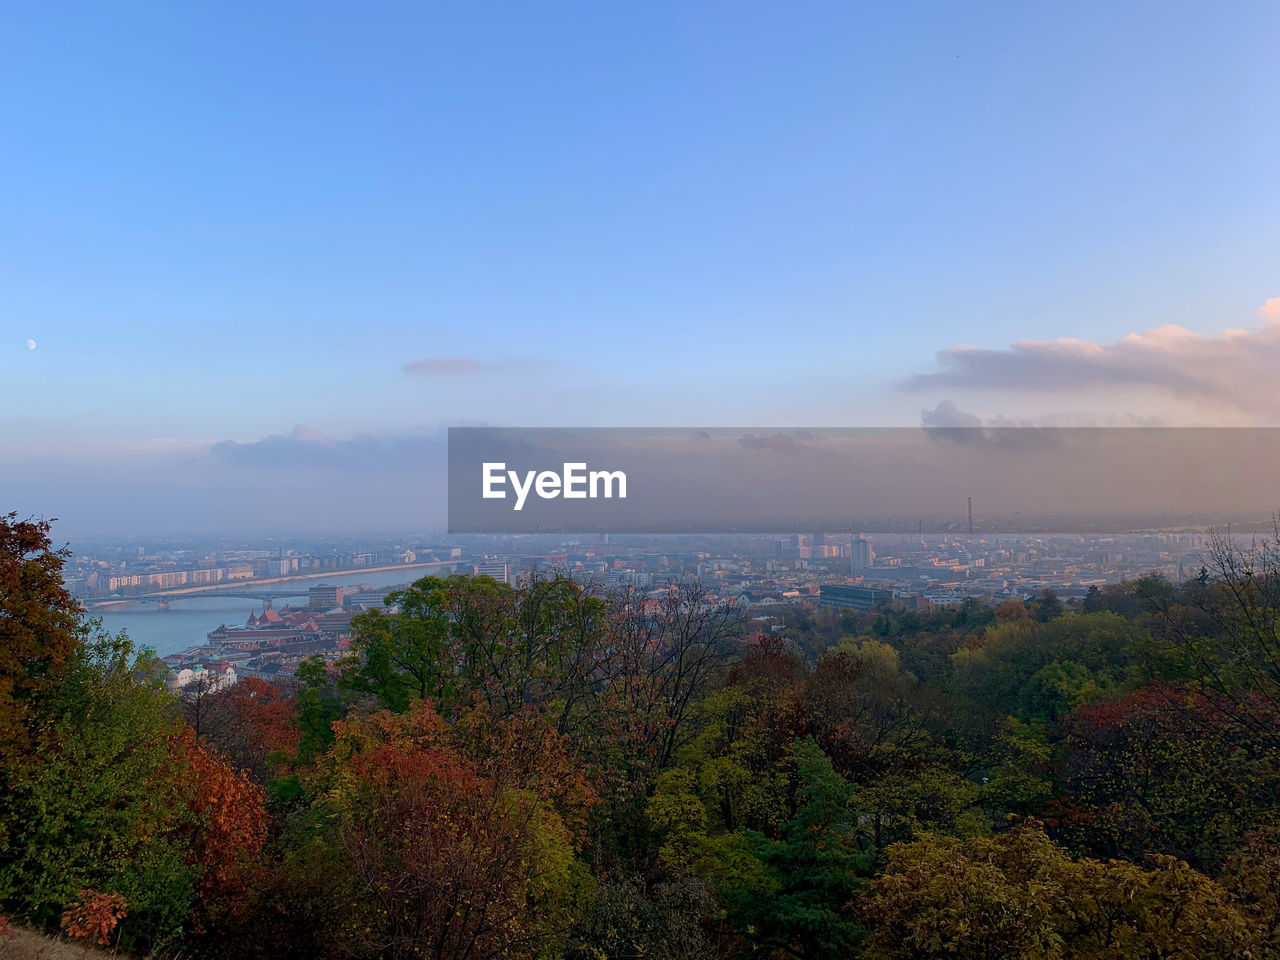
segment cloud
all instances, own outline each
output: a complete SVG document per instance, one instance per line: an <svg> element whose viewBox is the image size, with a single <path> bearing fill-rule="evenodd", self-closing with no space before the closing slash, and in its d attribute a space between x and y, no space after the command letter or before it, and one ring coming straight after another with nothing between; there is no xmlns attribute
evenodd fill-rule
<svg viewBox="0 0 1280 960"><path fill-rule="evenodd" d="M326 445L332 445L336 442L320 431L302 424L296 424L291 434L292 439L301 442L318 443Z"/></svg>
<svg viewBox="0 0 1280 960"><path fill-rule="evenodd" d="M402 369L407 374L424 377L470 377L488 373L525 371L541 369L545 365L535 359L518 357L484 361L463 356L445 356L428 358L403 364Z"/></svg>
<svg viewBox="0 0 1280 960"><path fill-rule="evenodd" d="M1003 350L963 346L950 347L937 353L938 371L914 375L899 386L912 391L939 388L1018 391L1028 393L1067 393L1103 389L1146 389L1182 399L1226 405L1251 414L1280 415L1280 386L1272 374L1280 360L1280 298L1268 300L1260 311L1261 324L1248 329L1231 328L1215 336L1204 336L1173 324L1133 333L1109 345L1071 338L1020 341Z"/></svg>
<svg viewBox="0 0 1280 960"><path fill-rule="evenodd" d="M446 441L443 433L399 436L358 435L349 439L335 440L314 429L298 425L289 436L273 435L251 442L222 441L209 447L209 456L220 465L236 468L281 469L300 469L383 474L400 473L410 477L412 471L441 470L446 459Z"/></svg>
<svg viewBox="0 0 1280 960"><path fill-rule="evenodd" d="M1037 451L1058 445L1058 433L1055 427L1032 421L1001 416L985 420L972 413L960 409L952 401L941 401L931 410L921 410L921 426L934 441L947 441L963 446L990 449Z"/></svg>
<svg viewBox="0 0 1280 960"><path fill-rule="evenodd" d="M779 432L771 435L748 433L741 436L738 440L739 445L744 449L769 451L782 454L795 454L805 452L808 448L806 442L812 440L812 434L803 430L796 430L789 433Z"/></svg>
<svg viewBox="0 0 1280 960"><path fill-rule="evenodd" d="M952 401L943 401L938 403L934 410L921 410L921 426L927 429L937 429L958 428L963 429L983 427L983 421L976 415L959 409Z"/></svg>

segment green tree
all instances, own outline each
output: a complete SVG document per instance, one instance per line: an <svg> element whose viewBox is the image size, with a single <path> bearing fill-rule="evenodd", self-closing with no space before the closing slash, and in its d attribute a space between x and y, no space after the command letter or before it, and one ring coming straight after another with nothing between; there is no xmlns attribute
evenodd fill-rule
<svg viewBox="0 0 1280 960"><path fill-rule="evenodd" d="M1137 686L1143 678L1142 652L1151 641L1147 630L1110 612L1062 615L1044 623L1028 619L1011 619L997 625L953 655L951 689L999 712L1012 714L1025 721L1052 722L1082 705Z"/></svg>
<svg viewBox="0 0 1280 960"><path fill-rule="evenodd" d="M1205 957L1245 959L1256 956L1262 933L1219 884L1171 857L1154 858L1145 866L1119 861L1074 860L1032 824L993 838L956 839L932 835L892 848L887 868L858 902L859 912L873 928L866 955L871 960L1103 960L1198 960Z"/></svg>
<svg viewBox="0 0 1280 960"><path fill-rule="evenodd" d="M1007 716L1000 723L991 746L989 774L982 789L983 802L997 814L1012 814L1023 816L1039 814L1056 794L1053 779L1053 751L1044 730Z"/></svg>
<svg viewBox="0 0 1280 960"><path fill-rule="evenodd" d="M517 588L488 577L453 576L446 579L428 577L387 596L388 609L366 612L353 620L353 656L343 672L344 685L356 693L370 694L385 708L403 713L415 699L430 699L449 715L456 715L478 697L503 714L512 715L532 703L554 716L562 733L581 722L596 686L607 629L607 603L588 589L563 576L531 576Z"/></svg>
<svg viewBox="0 0 1280 960"><path fill-rule="evenodd" d="M1025 720L1052 726L1075 709L1100 699L1112 689L1104 677L1101 682L1088 667L1074 661L1055 661L1040 668L1020 689L1016 706L1018 715Z"/></svg>
<svg viewBox="0 0 1280 960"><path fill-rule="evenodd" d="M135 655L127 639L94 632L69 661L61 683L42 698L41 709L46 721L33 745L33 763L8 800L12 840L0 866L0 899L15 913L40 926L55 927L64 910L81 899L82 889L124 896L129 913L120 928L121 946L134 949L174 941L189 915L200 868L191 862L180 833L188 815L179 795L169 743L180 727L155 662Z"/></svg>
<svg viewBox="0 0 1280 960"><path fill-rule="evenodd" d="M545 576L534 573L515 588L486 577L452 577L448 582L448 610L455 636L453 661L461 673L465 696L481 696L498 713L511 716L533 703L551 719L560 733L594 729L599 719L595 711L600 674L608 672L606 649L610 639L612 605L594 590L560 574Z"/></svg>
<svg viewBox="0 0 1280 960"><path fill-rule="evenodd" d="M566 960L643 960L650 957L665 960L710 960L719 954L707 931L716 908L713 898L704 884L693 878L685 877L648 882L640 875L615 876L606 874L597 880L592 897L575 926L565 953Z"/></svg>
<svg viewBox="0 0 1280 960"><path fill-rule="evenodd" d="M811 738L794 743L796 792L794 814L773 838L752 830L746 836L750 850L769 876L768 885L722 886L721 890L739 926L757 942L800 959L851 955L866 931L846 907L869 873L872 857L858 845L856 816L850 805L854 790Z"/></svg>
<svg viewBox="0 0 1280 960"><path fill-rule="evenodd" d="M1187 586L1183 596L1156 595L1151 602L1158 610L1159 651L1177 674L1189 677L1205 690L1212 691L1222 706L1240 723L1271 742L1272 748L1280 750L1280 639L1280 516L1271 534L1243 546L1227 532L1216 532L1211 539L1206 566L1198 579Z"/></svg>
<svg viewBox="0 0 1280 960"><path fill-rule="evenodd" d="M299 686L294 701L295 721L301 733L296 760L302 764L310 763L334 741L333 723L344 716L346 707L335 677L324 659L317 656L304 659L294 675Z"/></svg>
<svg viewBox="0 0 1280 960"><path fill-rule="evenodd" d="M442 700L454 677L449 655L451 626L446 595L447 581L427 576L403 590L393 592L385 598L391 612L375 609L359 615L352 620L352 650L355 656L344 677L351 689L371 694L386 708L398 713L406 711L413 700L433 697Z"/></svg>
<svg viewBox="0 0 1280 960"><path fill-rule="evenodd" d="M1271 739L1233 716L1230 704L1187 687L1154 686L1081 709L1064 721L1064 750L1058 776L1069 797L1056 819L1059 836L1100 855L1139 859L1151 853L1174 855L1204 870L1216 870L1247 832L1275 811L1280 789L1280 769Z"/></svg>
<svg viewBox="0 0 1280 960"><path fill-rule="evenodd" d="M1050 588L1046 587L1032 604L1032 615L1041 622L1048 622L1066 613L1066 607L1054 591Z"/></svg>

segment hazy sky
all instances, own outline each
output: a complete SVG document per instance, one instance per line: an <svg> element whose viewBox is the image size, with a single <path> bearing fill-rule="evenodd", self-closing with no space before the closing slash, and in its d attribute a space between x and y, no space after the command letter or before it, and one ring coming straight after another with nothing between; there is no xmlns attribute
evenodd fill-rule
<svg viewBox="0 0 1280 960"><path fill-rule="evenodd" d="M87 530L258 522L296 512L299 526L334 497L377 504L342 513L354 524L394 519L422 494L411 478L442 424L786 426L919 424L922 413L1063 422L1280 423L1280 301L1280 190L1279 6L1271 2L1165 3L913 3L25 4L6 11L0 65L0 508L62 516ZM345 479L281 499L294 464ZM382 473L362 486L368 455Z"/></svg>

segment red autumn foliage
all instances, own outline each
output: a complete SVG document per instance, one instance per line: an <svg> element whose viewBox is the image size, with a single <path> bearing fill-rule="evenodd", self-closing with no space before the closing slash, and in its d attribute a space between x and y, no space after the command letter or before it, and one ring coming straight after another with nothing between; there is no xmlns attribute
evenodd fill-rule
<svg viewBox="0 0 1280 960"><path fill-rule="evenodd" d="M483 707L451 726L424 700L402 715L385 714L334 724L338 740L329 758L343 785L341 839L359 894L348 930L366 951L389 957L477 958L533 955L553 927L565 923L555 898L562 895L564 861L547 851L566 850L580 841L579 825L595 797L583 777L575 772L563 744L545 719L531 715L495 719Z"/></svg>
<svg viewBox="0 0 1280 960"><path fill-rule="evenodd" d="M281 762L297 755L302 733L294 722L295 701L279 686L254 677L247 677L218 696L225 697L237 730L244 744L245 765L262 779L279 774Z"/></svg>
<svg viewBox="0 0 1280 960"><path fill-rule="evenodd" d="M121 895L116 893L108 894L82 888L78 893L78 899L67 908L62 917L61 925L64 933L69 937L76 939L92 938L98 945L107 945L120 920L127 916L127 900Z"/></svg>
<svg viewBox="0 0 1280 960"><path fill-rule="evenodd" d="M184 713L200 739L210 744L237 768L246 770L255 781L262 783L282 774L287 763L296 757L302 734L294 722L295 700L283 688L255 677L249 677L224 690L197 693L184 699Z"/></svg>
<svg viewBox="0 0 1280 960"><path fill-rule="evenodd" d="M48 535L50 524L42 521L17 521L15 513L0 516L0 773L29 747L32 706L41 693L57 684L77 645L78 605L62 583L61 571L68 554L66 550L52 550Z"/></svg>
<svg viewBox="0 0 1280 960"><path fill-rule="evenodd" d="M1202 869L1215 869L1240 840L1240 831L1272 803L1280 784L1280 763L1265 738L1236 718L1231 703L1190 688L1157 684L1116 699L1081 708L1061 725L1065 748L1059 775L1071 798L1062 802L1052 821L1060 836L1099 855L1137 859L1150 854L1175 855Z"/></svg>
<svg viewBox="0 0 1280 960"><path fill-rule="evenodd" d="M202 915L196 918L196 929L202 929L221 913L232 912L242 906L246 895L248 871L266 840L268 823L263 791L246 776L215 756L188 729L170 740L177 798L190 814L181 829L187 834L188 862L202 868L197 890Z"/></svg>
<svg viewBox="0 0 1280 960"><path fill-rule="evenodd" d="M246 677L228 690L235 694L234 701L239 715L250 724L254 741L268 750L290 753L296 750L301 735L293 722L295 705L292 698L280 687L255 677Z"/></svg>

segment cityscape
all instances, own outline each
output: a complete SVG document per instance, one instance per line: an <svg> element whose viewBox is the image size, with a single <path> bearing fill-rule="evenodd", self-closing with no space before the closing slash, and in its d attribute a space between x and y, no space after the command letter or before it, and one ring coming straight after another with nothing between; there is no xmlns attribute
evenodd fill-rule
<svg viewBox="0 0 1280 960"><path fill-rule="evenodd" d="M1049 590L1066 603L1080 603L1091 590L1152 575L1175 584L1194 577L1204 561L1207 537L1203 530L1102 536L797 534L792 536L608 537L557 538L553 536L349 539L330 544L307 541L247 544L154 541L139 545L104 544L73 554L65 582L92 614L106 615L115 629L138 626L169 668L175 690L197 679L227 685L244 676L287 680L309 656L335 663L349 654L352 617L384 605L386 596L424 576L475 575L515 586L531 576L563 574L592 589L658 595L670 589L693 587L746 612L760 631L781 629L786 611L802 615L821 608L928 610L959 607L971 597L991 608L1009 600L1029 602ZM220 611L209 611L204 641L184 644L182 634L165 636L163 613L195 598L218 598ZM244 619L222 622L226 608L239 604Z"/></svg>
<svg viewBox="0 0 1280 960"><path fill-rule="evenodd" d="M731 2L191 3L6 4L0 92L0 960L1280 960L1280 95L1280 3Z"/></svg>

